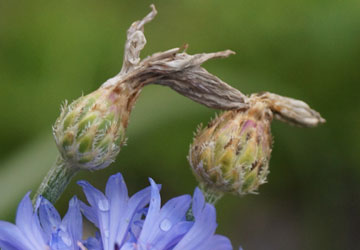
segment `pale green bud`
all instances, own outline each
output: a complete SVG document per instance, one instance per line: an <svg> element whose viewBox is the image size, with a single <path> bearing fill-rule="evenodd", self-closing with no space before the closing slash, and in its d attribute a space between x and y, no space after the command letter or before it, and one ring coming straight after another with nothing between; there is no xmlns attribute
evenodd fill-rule
<svg viewBox="0 0 360 250"><path fill-rule="evenodd" d="M57 146L63 159L71 166L83 169L95 170L104 168L114 161L122 145L125 141L125 130L127 126L131 109L138 93L135 91L131 91L122 85L112 85L114 86L102 87L95 91L74 101L69 105L65 104L62 108L61 115L57 120L53 128L53 132Z"/></svg>
<svg viewBox="0 0 360 250"><path fill-rule="evenodd" d="M264 107L264 103L258 103L246 111L229 111L225 112L216 118L204 129L198 132L190 148L189 159L193 171L198 180L205 189L211 190L217 192L228 192L241 195L249 193L254 193L260 185L266 182L272 145L272 139L270 129L270 124L272 117L271 111Z"/></svg>

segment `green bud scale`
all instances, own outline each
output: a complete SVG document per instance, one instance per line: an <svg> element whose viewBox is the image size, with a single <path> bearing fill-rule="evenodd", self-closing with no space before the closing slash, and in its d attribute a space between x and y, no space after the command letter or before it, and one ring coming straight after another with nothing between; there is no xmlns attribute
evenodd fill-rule
<svg viewBox="0 0 360 250"><path fill-rule="evenodd" d="M272 113L261 101L245 111L228 111L223 113L208 124L207 128L198 131L190 148L189 159L192 169L200 184L206 190L222 193L227 192L243 195L249 193L254 193L261 184L265 183L269 170L269 163L272 146L272 140L270 128L270 124L272 119Z"/></svg>
<svg viewBox="0 0 360 250"><path fill-rule="evenodd" d="M74 101L69 105L65 104L62 108L60 117L57 120L53 128L53 132L57 146L59 150L63 160L73 167L81 169L95 170L104 168L114 161L121 147L125 141L125 130L127 126L131 109L139 91L132 91L125 85L119 85L102 87L95 91Z"/></svg>

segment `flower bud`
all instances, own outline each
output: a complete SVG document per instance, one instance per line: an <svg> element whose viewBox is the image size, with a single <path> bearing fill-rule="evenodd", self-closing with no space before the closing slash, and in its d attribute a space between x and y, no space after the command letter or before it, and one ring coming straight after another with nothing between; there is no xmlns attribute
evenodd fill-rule
<svg viewBox="0 0 360 250"><path fill-rule="evenodd" d="M138 91L133 92L128 88L123 85L115 85L107 87L102 87L95 91L74 101L69 105L65 104L62 108L60 116L57 120L53 128L53 132L57 146L64 161L66 161L69 165L83 169L95 170L104 168L114 161L121 147L125 140L125 131L133 103L137 97Z"/></svg>
<svg viewBox="0 0 360 250"><path fill-rule="evenodd" d="M272 113L263 102L258 102L246 111L226 111L209 123L207 127L198 132L190 148L189 159L190 164L194 173L201 185L207 189L217 192L229 192L241 195L249 193L253 193L257 190L258 186L266 182L266 178L269 172L268 168L272 145L272 139L270 129L270 125L272 118Z"/></svg>

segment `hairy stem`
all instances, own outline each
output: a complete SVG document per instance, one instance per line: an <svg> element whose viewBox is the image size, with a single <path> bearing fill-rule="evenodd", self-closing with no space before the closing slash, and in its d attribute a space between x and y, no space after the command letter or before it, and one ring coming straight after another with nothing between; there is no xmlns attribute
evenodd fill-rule
<svg viewBox="0 0 360 250"><path fill-rule="evenodd" d="M74 168L70 166L64 161L59 156L57 160L53 166L47 174L40 185L37 191L32 200L34 205L38 197L42 196L54 204L59 198L71 180L74 175L78 172L79 168Z"/></svg>
<svg viewBox="0 0 360 250"><path fill-rule="evenodd" d="M203 185L200 185L200 188L204 196L206 202L211 204L215 206L216 203L222 198L224 194L221 192L215 191L210 189Z"/></svg>

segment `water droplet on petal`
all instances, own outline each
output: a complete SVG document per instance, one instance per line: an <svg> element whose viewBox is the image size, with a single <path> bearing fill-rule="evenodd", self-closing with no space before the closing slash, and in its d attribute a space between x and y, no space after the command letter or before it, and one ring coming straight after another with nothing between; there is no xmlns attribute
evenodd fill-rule
<svg viewBox="0 0 360 250"><path fill-rule="evenodd" d="M107 199L100 199L98 202L98 206L99 210L104 211L108 211L109 209L109 203Z"/></svg>
<svg viewBox="0 0 360 250"><path fill-rule="evenodd" d="M164 219L160 224L160 228L163 232L164 230L165 232L170 230L172 226L172 224L170 220L168 219Z"/></svg>

